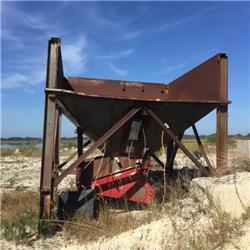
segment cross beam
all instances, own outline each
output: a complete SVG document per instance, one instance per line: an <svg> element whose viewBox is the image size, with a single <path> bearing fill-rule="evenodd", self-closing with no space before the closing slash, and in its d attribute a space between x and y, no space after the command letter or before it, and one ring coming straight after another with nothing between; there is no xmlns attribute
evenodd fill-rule
<svg viewBox="0 0 250 250"><path fill-rule="evenodd" d="M205 171L202 165L196 158L181 142L175 135L171 130L167 124L166 123L164 124L161 120L155 113L155 112L146 108L144 108L145 110L152 118L162 129L163 131L167 133L167 134L179 147L190 159L200 170L204 172Z"/></svg>
<svg viewBox="0 0 250 250"><path fill-rule="evenodd" d="M132 109L116 123L101 137L85 152L73 163L65 170L58 176L55 173L54 178L54 185L57 186L65 177L73 172L79 165L83 163L90 154L94 152L97 148L103 144L119 129L137 113L142 109L140 108L136 108L138 109Z"/></svg>

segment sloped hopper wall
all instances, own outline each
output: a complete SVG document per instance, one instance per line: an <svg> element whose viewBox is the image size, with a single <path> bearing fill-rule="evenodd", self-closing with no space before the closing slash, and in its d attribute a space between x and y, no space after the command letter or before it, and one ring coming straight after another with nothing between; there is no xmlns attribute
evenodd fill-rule
<svg viewBox="0 0 250 250"><path fill-rule="evenodd" d="M103 134L132 108L137 107L147 107L153 110L162 120L168 124L173 132L177 135L184 132L190 126L205 116L220 104L228 102L227 97L227 86L223 84L225 68L226 54L218 54L177 79L169 84L149 83L123 81L73 77L62 77L62 81L58 83L58 87L47 89L48 92L54 93L63 105L70 115L70 119L74 118L83 129L85 134L95 141ZM159 149L161 145L161 130L157 124L147 117L143 117L143 127L146 137L146 141L141 128L138 142L134 143L135 150L134 157L140 156L145 143L154 151ZM107 145L106 155L111 156L126 155L125 150L128 136L132 121L130 121L122 128L112 136ZM169 138L165 136L165 143Z"/></svg>

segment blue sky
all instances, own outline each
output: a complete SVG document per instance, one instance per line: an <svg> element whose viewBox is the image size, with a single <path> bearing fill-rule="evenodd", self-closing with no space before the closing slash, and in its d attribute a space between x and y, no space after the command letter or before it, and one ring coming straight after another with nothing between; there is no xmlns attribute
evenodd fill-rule
<svg viewBox="0 0 250 250"><path fill-rule="evenodd" d="M227 53L229 60L229 98L232 102L229 108L229 134L241 133L245 134L250 132L250 58L250 2L244 2L2 2L1 10L2 24L1 28L2 60L1 96L2 106L2 137L19 136L28 136L41 137L43 126L45 71L46 70L47 42L51 36L61 37L62 43L62 51L65 75L115 79L160 82L167 83L219 52ZM197 124L200 134L215 133L215 112ZM62 129L62 136L74 136L73 127L64 118Z"/></svg>

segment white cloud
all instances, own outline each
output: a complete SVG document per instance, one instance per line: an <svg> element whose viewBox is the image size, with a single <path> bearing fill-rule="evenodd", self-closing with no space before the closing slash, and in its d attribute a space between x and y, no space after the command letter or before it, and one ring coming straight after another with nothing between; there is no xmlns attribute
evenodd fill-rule
<svg viewBox="0 0 250 250"><path fill-rule="evenodd" d="M1 36L3 40L7 40L12 41L18 44L19 45L21 45L20 40L13 32L13 31L4 27L2 27L1 34Z"/></svg>
<svg viewBox="0 0 250 250"><path fill-rule="evenodd" d="M81 37L80 39L76 39L77 41L78 42L63 45L62 52L62 54L65 71L70 74L75 73L79 74L86 71L87 58L86 49L87 43L85 38Z"/></svg>
<svg viewBox="0 0 250 250"><path fill-rule="evenodd" d="M4 40L11 41L17 47L21 47L19 46L26 47L27 45L27 40L30 44L32 40L33 41L40 41L44 40L48 38L50 34L58 34L63 35L64 31L58 24L58 19L53 20L53 26L46 16L38 11L36 12L25 12L13 4L10 4L6 2L2 4L2 39ZM35 32L35 35L32 34Z"/></svg>
<svg viewBox="0 0 250 250"><path fill-rule="evenodd" d="M158 31L163 31L168 30L172 28L176 28L178 26L182 24L185 24L194 20L200 17L200 14L195 14L197 15L194 15L181 19L171 22L165 23L159 26Z"/></svg>
<svg viewBox="0 0 250 250"><path fill-rule="evenodd" d="M1 87L1 88L6 89L17 87L21 87L25 84L27 84L28 77L26 75L18 73L13 73L12 75L5 77L2 78Z"/></svg>
<svg viewBox="0 0 250 250"><path fill-rule="evenodd" d="M25 26L33 29L37 29L42 30L48 29L52 26L51 25L49 26L45 20L44 15L43 17L40 13L33 16L31 15L24 14L22 13L21 17L21 21Z"/></svg>
<svg viewBox="0 0 250 250"><path fill-rule="evenodd" d="M120 36L116 38L118 39L115 39L115 41L128 40L136 39L136 38L149 32L149 30L145 30L141 29L142 30L123 30L122 34L118 35Z"/></svg>
<svg viewBox="0 0 250 250"><path fill-rule="evenodd" d="M33 29L43 30L47 29L51 27L51 25L48 25L45 16L38 12L24 12L13 5L6 3L5 2L2 6L2 12L3 16L2 18L3 22L3 26L9 27L22 26Z"/></svg>
<svg viewBox="0 0 250 250"><path fill-rule="evenodd" d="M158 74L168 74L180 69L184 67L185 67L187 62L182 62L182 63L175 65L170 65L162 69L161 71L155 73Z"/></svg>
<svg viewBox="0 0 250 250"><path fill-rule="evenodd" d="M204 15L206 15L204 14L212 9L207 9L207 10L201 13L196 14L177 20L173 21L169 21L165 23L161 24L157 24L147 28L143 29L130 29L123 27L121 28L122 32L114 41L127 40L135 39L141 36L159 32L167 31L171 29L176 28L181 25L184 24L188 23L197 19Z"/></svg>
<svg viewBox="0 0 250 250"><path fill-rule="evenodd" d="M134 51L133 49L126 49L128 50L124 50L119 52L114 52L110 54L97 56L96 59L101 59L108 60L117 59L126 58L132 55Z"/></svg>
<svg viewBox="0 0 250 250"><path fill-rule="evenodd" d="M123 76L127 75L127 70L126 70L119 68L113 64L109 62L106 62L109 67L111 70L112 71L117 75L119 76Z"/></svg>
<svg viewBox="0 0 250 250"><path fill-rule="evenodd" d="M2 77L1 82L1 89L21 88L23 90L30 93L33 92L31 88L43 82L45 82L45 71L35 71L35 72L28 74L16 73L18 72L12 73L9 75Z"/></svg>
<svg viewBox="0 0 250 250"><path fill-rule="evenodd" d="M19 88L28 93L33 94L34 92L34 88L40 84L43 84L45 87L46 73L46 55L32 54L30 55L20 56L17 58L7 60L5 65L8 69L8 72L6 69L1 80L1 89L6 90L14 88ZM86 39L83 37L75 40L78 42L65 44L62 48L63 64L65 71L70 74L79 74L86 71L86 65L87 61L86 54Z"/></svg>

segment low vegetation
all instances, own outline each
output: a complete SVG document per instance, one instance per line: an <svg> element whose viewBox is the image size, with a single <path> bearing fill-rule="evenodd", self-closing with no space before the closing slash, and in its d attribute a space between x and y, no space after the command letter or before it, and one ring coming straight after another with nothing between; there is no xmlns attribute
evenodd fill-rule
<svg viewBox="0 0 250 250"><path fill-rule="evenodd" d="M99 216L95 219L79 214L68 220L60 222L60 231L65 240L71 239L73 235L81 244L96 240L101 237L112 237L126 231L131 230L155 220L162 218L163 214L168 215L171 217L180 209L182 209L181 201L186 198L192 198L195 205L199 203L199 199L188 192L189 187L189 183L179 179L167 188L166 196L162 205L162 200L156 201L147 208L141 211L130 212L126 211L129 207L124 205L122 210L114 210L114 206L111 207L108 203L102 202L100 207ZM37 234L39 203L39 196L38 192L24 191L4 191L1 198L2 202L2 208L1 237L7 240L14 240L18 244L32 244L32 239L37 238ZM207 220L211 220L210 227L200 232L200 237L190 237L190 243L191 249L212 249L207 246L221 247L240 231L240 223L234 220L211 201L209 209L205 210L201 205L197 214L203 213ZM241 217L245 220L249 220L249 207L246 213ZM54 221L57 225L59 221ZM178 249L184 249L182 246ZM194 232L197 229L193 228Z"/></svg>
<svg viewBox="0 0 250 250"><path fill-rule="evenodd" d="M195 205L200 200L196 197L190 196L189 189L189 182L182 179L178 179L170 185L166 185L166 191L163 193L163 186L157 187L158 195L156 200L147 208L145 208L139 213L128 212L129 206L125 203L121 210L116 211L107 203L102 202L98 218L93 219L80 214L69 220L60 223L60 230L62 235L66 239L76 238L80 243L84 243L97 240L100 237L111 237L161 218L163 214L171 216L181 209L181 201L187 198L192 198ZM39 207L39 193L26 190L21 186L14 189L16 181L15 176L11 176L8 180L10 191L2 191L1 198L1 237L7 240L12 240L19 244L32 244L33 240L37 238L38 233L37 229L38 225ZM193 227L193 235L190 236L190 244L191 249L210 249L218 247L223 248L224 244L237 235L244 221L249 221L250 217L250 207L246 208L246 212L239 221L235 221L211 201L211 208L206 210L201 206L198 213L203 213L206 219L211 221L210 226L205 230L201 230L199 237L192 237L197 233ZM250 161L246 158L236 158L233 164L232 168L227 168L216 174L219 176L235 173L237 171L250 171ZM19 156L36 157L41 156L41 148L38 148L31 144L19 147ZM199 161L202 157L195 140L184 139L184 143L194 154ZM214 146L203 138L203 143L206 151L213 150ZM13 149L4 149L1 153L2 156L15 155ZM76 140L64 142L63 146L68 148L75 147ZM235 146L234 138L231 139L231 146ZM178 248L183 249L187 246L183 245ZM179 235L180 239L185 236ZM45 222L43 226L48 226ZM9 157L4 160L8 161Z"/></svg>
<svg viewBox="0 0 250 250"><path fill-rule="evenodd" d="M90 241L94 241L101 237L111 237L117 235L121 233L135 228L139 226L148 222L148 220L144 216L138 217L134 216L128 212L123 212L123 214L120 214L112 210L107 204L102 206L99 215L97 219L93 219L80 214L75 216L71 221L65 222L62 228L63 235L66 239L70 239L73 235L81 243L85 243Z"/></svg>
<svg viewBox="0 0 250 250"><path fill-rule="evenodd" d="M32 244L32 237L38 235L39 207L39 192L23 191L4 191L1 196L1 215L2 219L1 224L1 237L7 240L13 240L20 244ZM71 238L73 235L81 243L95 240L102 236L107 237L111 237L125 231L135 228L144 223L149 221L143 217L135 217L128 212L121 214L114 212L107 203L102 203L99 214L97 219L94 219L81 214L77 214L71 219L67 221L63 221L59 224L57 220L51 221L61 227L62 233L66 239Z"/></svg>
<svg viewBox="0 0 250 250"><path fill-rule="evenodd" d="M1 195L1 236L8 240L14 240L18 243L28 243L31 236L37 233L38 217L38 211L39 205L38 200L39 200L38 196L38 192L26 191L25 192L21 191L3 191Z"/></svg>

